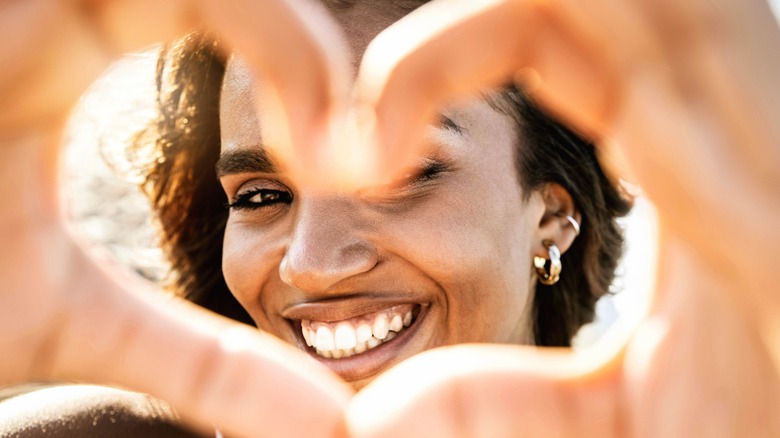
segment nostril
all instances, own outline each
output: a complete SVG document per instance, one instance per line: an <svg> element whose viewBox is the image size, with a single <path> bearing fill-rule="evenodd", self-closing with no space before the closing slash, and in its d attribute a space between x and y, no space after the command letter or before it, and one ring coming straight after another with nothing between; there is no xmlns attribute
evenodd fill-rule
<svg viewBox="0 0 780 438"><path fill-rule="evenodd" d="M344 248L343 251L342 256L346 265L352 265L352 270L356 272L365 272L373 268L378 262L378 251L374 245L367 241L361 241Z"/></svg>

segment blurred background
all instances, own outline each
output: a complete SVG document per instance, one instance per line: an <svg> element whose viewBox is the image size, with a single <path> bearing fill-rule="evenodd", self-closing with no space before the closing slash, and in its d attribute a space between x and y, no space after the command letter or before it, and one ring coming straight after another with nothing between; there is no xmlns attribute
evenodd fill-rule
<svg viewBox="0 0 780 438"><path fill-rule="evenodd" d="M63 198L71 225L100 251L108 253L121 264L156 282L164 282L168 267L156 243L154 226L147 202L138 187L142 180L141 175L127 159L125 152L126 145L154 114L154 77L157 47L131 54L112 65L81 99L74 111L66 134L63 177ZM596 320L582 329L575 340L575 346L581 348L591 345L606 337L619 336L632 330L645 314L654 285L657 234L655 212L651 204L640 195L631 214L622 221L628 245L610 295L599 301ZM780 0L770 0L776 14L780 17Z"/></svg>

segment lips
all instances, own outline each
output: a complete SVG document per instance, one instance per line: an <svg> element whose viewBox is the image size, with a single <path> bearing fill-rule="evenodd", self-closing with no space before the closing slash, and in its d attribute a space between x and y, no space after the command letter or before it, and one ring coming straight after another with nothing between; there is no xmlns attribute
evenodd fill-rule
<svg viewBox="0 0 780 438"><path fill-rule="evenodd" d="M346 380L355 382L375 375L417 352L411 350L419 348L412 340L427 312L428 305L407 303L399 304L389 303L379 308L375 302L367 306L377 309L341 320L335 320L327 316L343 311L344 308L335 303L327 303L331 305L317 305L307 311L298 308L295 312L299 318L289 320L299 340L298 346L310 354ZM319 315L323 318L315 319Z"/></svg>

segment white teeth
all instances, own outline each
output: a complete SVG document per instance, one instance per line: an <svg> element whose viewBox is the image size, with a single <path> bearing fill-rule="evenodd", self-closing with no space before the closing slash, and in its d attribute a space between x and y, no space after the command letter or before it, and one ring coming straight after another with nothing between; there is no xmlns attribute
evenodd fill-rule
<svg viewBox="0 0 780 438"><path fill-rule="evenodd" d="M313 346L310 331L307 327L302 327L302 334L307 345L308 346Z"/></svg>
<svg viewBox="0 0 780 438"><path fill-rule="evenodd" d="M389 326L389 330L393 331L394 332L399 332L403 329L403 325L402 318L400 315L395 315L390 322Z"/></svg>
<svg viewBox="0 0 780 438"><path fill-rule="evenodd" d="M383 314L378 316L374 322L373 327L373 336L378 339L383 340L387 336L389 329L387 316Z"/></svg>
<svg viewBox="0 0 780 438"><path fill-rule="evenodd" d="M325 326L321 326L317 329L316 336L316 345L318 349L327 351L335 349L335 343L334 339L333 334L330 329Z"/></svg>
<svg viewBox="0 0 780 438"><path fill-rule="evenodd" d="M356 335L356 341L358 344L367 342L372 336L372 331L371 327L367 324L362 324L357 328Z"/></svg>
<svg viewBox="0 0 780 438"><path fill-rule="evenodd" d="M412 324L412 305L400 305L367 315L360 316L339 322L322 322L307 320L301 320L301 332L305 343L313 349L320 357L339 359L348 357L365 352L395 338L399 333Z"/></svg>
<svg viewBox="0 0 780 438"><path fill-rule="evenodd" d="M358 354L365 352L368 348L368 346L366 342L360 342L354 347L354 351L357 355Z"/></svg>
<svg viewBox="0 0 780 438"><path fill-rule="evenodd" d="M338 349L347 350L351 349L355 347L357 342L356 338L356 334L354 329L351 324L344 322L337 324L335 332L335 348Z"/></svg>

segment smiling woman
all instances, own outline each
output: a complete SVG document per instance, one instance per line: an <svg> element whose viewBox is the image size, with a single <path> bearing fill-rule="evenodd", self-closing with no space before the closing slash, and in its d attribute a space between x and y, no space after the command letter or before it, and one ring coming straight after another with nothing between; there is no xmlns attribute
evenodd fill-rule
<svg viewBox="0 0 780 438"><path fill-rule="evenodd" d="M442 111L439 122L427 127L426 147L409 168L388 183L348 190L338 187L312 186L289 170L291 164L264 142L265 102L256 102L263 79L255 79L238 54L227 60L218 51L219 44L206 35L195 32L164 50L157 68L160 118L137 138L136 150L154 150L144 186L160 220L163 243L176 275L173 287L183 296L221 314L254 325L307 352L359 388L394 365L422 351L444 345L479 342L568 346L579 327L593 319L595 302L608 291L622 248L622 236L615 219L629 211L629 203L599 168L593 146L540 111L513 85ZM356 53L361 53L376 33L409 11L401 6L383 2L358 2L331 8ZM548 281L558 252L563 269L558 281ZM534 258L543 262L535 269Z"/></svg>
<svg viewBox="0 0 780 438"><path fill-rule="evenodd" d="M407 358L436 347L467 343L492 343L569 347L576 330L593 319L595 302L608 292L624 242L616 219L629 211L629 202L601 171L592 145L536 108L513 84L442 110L437 121L426 128L424 149L405 170L382 184L353 188L314 186L289 169L295 165L268 144L266 104L253 98L262 94L263 80L254 76L238 53L225 58L218 40L197 31L165 47L157 65L157 118L137 136L129 152L145 175L144 187L159 221L162 244L173 270L172 288L180 295L215 312L258 327L309 354L358 389ZM75 433L106 434L133 433L134 427L162 436L185 436L189 432L170 424L178 420L163 404L142 395L90 388L90 399L60 388L31 394L32 400L53 399L55 403L37 413L36 426L17 421L30 437L37 431L67 428ZM339 22L354 53L361 54L377 33L423 2L377 2L328 3L334 18ZM65 410L73 396L79 408ZM123 413L119 424L111 412Z"/></svg>
<svg viewBox="0 0 780 438"><path fill-rule="evenodd" d="M418 1L327 1L333 20L309 0L165 2L166 9L148 0L0 2L0 58L15 60L0 75L7 104L0 107L0 196L9 208L0 209L0 380L4 383L58 379L120 385L169 401L193 425L213 434L212 421L232 436L428 436L432 430L443 436L749 436L780 436L780 364L779 231L780 203L780 88L779 28L764 0L614 1L433 1L401 19ZM158 115L129 151L152 157L141 167L182 297L257 327L240 326L183 300L155 295L156 287L120 273L91 255L64 227L58 203L57 155L64 114L103 63L127 47L192 31L199 24L214 30L221 41L196 32L167 46L157 66ZM566 346L610 284L622 239L614 221L630 206L598 166L592 146L574 133L586 131L609 160L617 153L660 212L657 290L644 321L621 342L584 352L513 345ZM62 387L0 401L0 436L189 435L162 401L101 387ZM334 171L330 150L363 152L368 149L383 157L381 164L364 161L375 180L361 184ZM353 87L346 87L346 58L339 36L324 29L339 23L362 66ZM529 98L510 85L492 91L504 78L536 79ZM568 130L535 108L535 102L576 128ZM357 95L359 118L346 100L348 88Z"/></svg>

